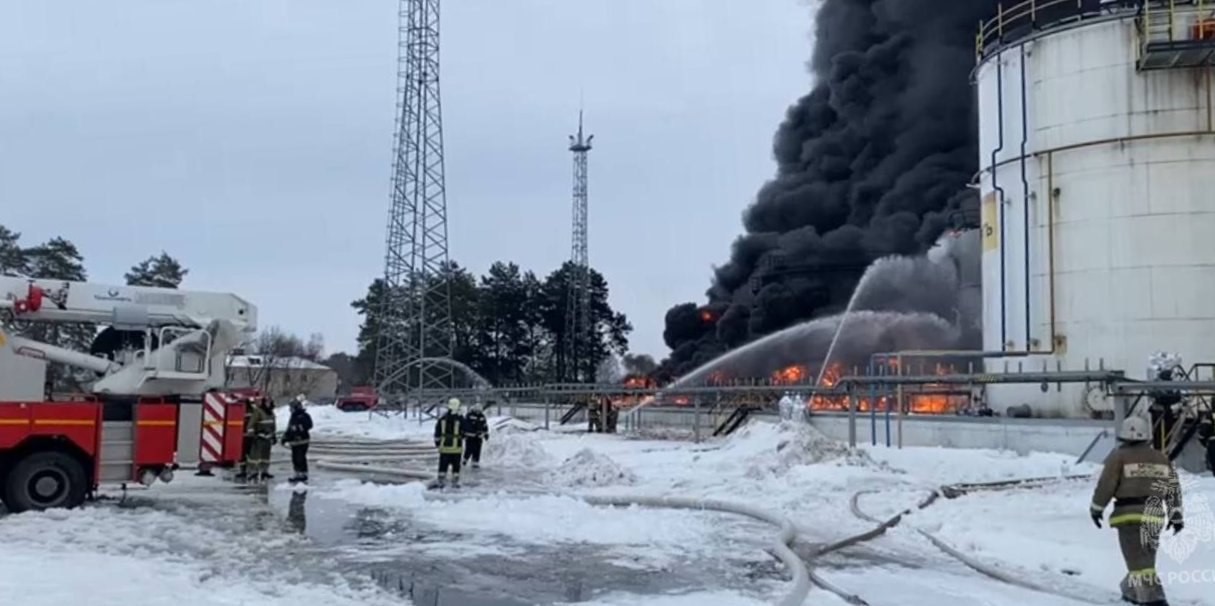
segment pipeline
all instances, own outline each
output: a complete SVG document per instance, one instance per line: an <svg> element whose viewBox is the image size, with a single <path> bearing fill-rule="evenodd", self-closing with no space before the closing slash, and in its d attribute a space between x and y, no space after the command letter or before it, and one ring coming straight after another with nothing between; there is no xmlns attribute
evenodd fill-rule
<svg viewBox="0 0 1215 606"><path fill-rule="evenodd" d="M997 57L996 65L997 73L997 109L998 131L998 146L991 151L991 174L993 191L999 193L998 208L998 215L1000 223L1000 276L1001 342L1000 349L1004 350L1007 342L1006 277L1006 243L1004 207L1005 194L1003 189L998 185L997 170L996 164L998 159L998 154L1004 150L1003 77L1002 71L1003 61L1002 57Z"/></svg>
<svg viewBox="0 0 1215 606"><path fill-rule="evenodd" d="M1021 163L1020 170L1022 187L1023 209L1023 239L1024 253L1023 257L1024 285L1025 341L1025 351L1032 351L1031 340L1031 314L1030 291L1031 286L1030 271L1030 215L1029 211L1030 195L1025 163L1028 134L1027 90L1026 77L1026 60L1025 43L1020 45L1020 95L1022 136L1021 145Z"/></svg>

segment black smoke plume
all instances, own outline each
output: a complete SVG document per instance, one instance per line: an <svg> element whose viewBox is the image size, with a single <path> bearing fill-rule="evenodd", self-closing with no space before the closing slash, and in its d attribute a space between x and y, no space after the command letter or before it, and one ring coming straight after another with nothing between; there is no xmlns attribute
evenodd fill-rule
<svg viewBox="0 0 1215 606"><path fill-rule="evenodd" d="M773 140L778 174L761 188L753 204L742 213L745 233L734 242L730 261L716 269L707 304L682 303L667 311L664 340L673 351L659 371L663 377L679 376L722 353L800 321L842 311L867 265L886 254L920 254L946 229L977 213L977 195L965 187L977 170L977 119L968 75L975 64L975 36L979 21L993 14L996 0L823 0L817 13L815 46L810 66L813 90L790 107Z"/></svg>

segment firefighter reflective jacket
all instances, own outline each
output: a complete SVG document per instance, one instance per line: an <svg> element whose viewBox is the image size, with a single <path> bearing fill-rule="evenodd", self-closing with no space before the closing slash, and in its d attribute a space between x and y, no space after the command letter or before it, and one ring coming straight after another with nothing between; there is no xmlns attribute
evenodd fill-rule
<svg viewBox="0 0 1215 606"><path fill-rule="evenodd" d="M465 417L465 422L463 432L466 438L474 438L481 439L488 438L488 424L484 413L478 410L472 410Z"/></svg>
<svg viewBox="0 0 1215 606"><path fill-rule="evenodd" d="M463 426L464 420L460 415L447 411L436 423L434 434L435 441L440 454L461 454L463 450Z"/></svg>
<svg viewBox="0 0 1215 606"><path fill-rule="evenodd" d="M251 439L255 437L258 432L258 428L266 416L266 412L261 406L256 403L251 403L246 407L245 428L245 436Z"/></svg>
<svg viewBox="0 0 1215 606"><path fill-rule="evenodd" d="M1106 459L1093 495L1091 507L1094 512L1102 512L1112 498L1115 504L1108 521L1111 527L1150 523L1163 525L1167 514L1179 518L1182 510L1181 490L1176 472L1166 455L1155 449L1147 441L1121 445L1113 450Z"/></svg>
<svg viewBox="0 0 1215 606"><path fill-rule="evenodd" d="M259 416L255 418L255 426L256 438L274 440L276 433L276 419L273 410L257 406Z"/></svg>
<svg viewBox="0 0 1215 606"><path fill-rule="evenodd" d="M309 443L310 439L310 430L314 427L310 414L301 407L292 410L291 416L283 436L282 444L289 447L296 446L301 446Z"/></svg>

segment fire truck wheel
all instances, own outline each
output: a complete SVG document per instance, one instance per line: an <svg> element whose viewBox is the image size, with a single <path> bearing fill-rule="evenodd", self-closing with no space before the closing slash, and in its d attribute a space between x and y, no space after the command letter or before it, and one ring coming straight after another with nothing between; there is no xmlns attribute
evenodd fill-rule
<svg viewBox="0 0 1215 606"><path fill-rule="evenodd" d="M55 508L70 508L83 504L86 494L86 472L76 459L64 453L43 451L31 454L18 461L10 470L4 488L4 501L8 509L14 513L30 510L41 510Z"/></svg>

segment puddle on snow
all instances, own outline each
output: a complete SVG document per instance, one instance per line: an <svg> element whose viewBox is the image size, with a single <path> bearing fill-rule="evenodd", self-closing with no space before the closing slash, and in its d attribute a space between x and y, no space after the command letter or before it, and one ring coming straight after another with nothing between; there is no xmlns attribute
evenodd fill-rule
<svg viewBox="0 0 1215 606"><path fill-rule="evenodd" d="M578 543L554 544L518 544L505 537L470 536L414 522L405 512L362 506L302 491L269 490L269 503L286 519L288 528L311 538L315 544L329 553L343 570L369 575L383 588L409 598L416 606L521 606L588 601L605 593L616 591L649 595L685 591L690 588L754 586L758 583L783 582L781 571L760 549L739 550L714 558L694 556L657 565L640 560L631 562L628 552L601 545ZM738 528L739 536L747 536L749 528Z"/></svg>

